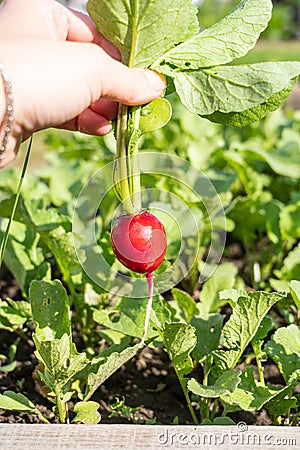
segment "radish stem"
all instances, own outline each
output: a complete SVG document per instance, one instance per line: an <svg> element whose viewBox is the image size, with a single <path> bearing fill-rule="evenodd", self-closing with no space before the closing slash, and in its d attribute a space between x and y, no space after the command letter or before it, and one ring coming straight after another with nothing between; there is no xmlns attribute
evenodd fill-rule
<svg viewBox="0 0 300 450"><path fill-rule="evenodd" d="M128 106L121 104L119 104L117 124L116 134L117 148L117 162L118 168L117 172L119 179L119 185L124 206L125 210L130 214L134 214L136 211L133 206L131 198L131 194L128 181L127 158L127 149L126 134L128 119Z"/></svg>
<svg viewBox="0 0 300 450"><path fill-rule="evenodd" d="M153 295L153 288L154 284L153 281L154 277L153 272L151 272L146 275L148 283L148 299L146 309L146 314L144 324L144 329L142 338L140 343L139 346L141 349L145 344L145 340L147 336L148 329L151 311L152 307Z"/></svg>

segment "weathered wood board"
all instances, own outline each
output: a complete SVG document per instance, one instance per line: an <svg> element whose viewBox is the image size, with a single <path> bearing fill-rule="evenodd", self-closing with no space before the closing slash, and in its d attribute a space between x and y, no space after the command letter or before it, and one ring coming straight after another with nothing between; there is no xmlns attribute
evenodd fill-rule
<svg viewBox="0 0 300 450"><path fill-rule="evenodd" d="M122 425L59 425L13 424L0 424L0 450L92 450L98 449L111 450L119 449L138 450L148 449L152 450L167 449L197 449L209 450L219 448L225 450L259 450L272 449L300 450L300 427L276 427L248 426L242 421L236 426L194 426Z"/></svg>

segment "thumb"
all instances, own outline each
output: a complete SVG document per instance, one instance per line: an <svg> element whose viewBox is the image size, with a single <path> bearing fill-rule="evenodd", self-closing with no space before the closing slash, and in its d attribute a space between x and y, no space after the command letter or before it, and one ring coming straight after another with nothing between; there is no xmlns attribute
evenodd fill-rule
<svg viewBox="0 0 300 450"><path fill-rule="evenodd" d="M120 62L107 55L103 50L99 49L103 57L98 59L101 66L99 69L101 89L101 97L106 97L118 102L129 105L137 105L146 103L161 95L166 87L166 82L163 76L154 71L148 69L134 68L129 68Z"/></svg>

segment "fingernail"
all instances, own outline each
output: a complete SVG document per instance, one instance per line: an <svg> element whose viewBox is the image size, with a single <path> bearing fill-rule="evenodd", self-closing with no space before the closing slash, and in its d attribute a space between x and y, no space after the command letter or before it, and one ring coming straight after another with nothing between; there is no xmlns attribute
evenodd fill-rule
<svg viewBox="0 0 300 450"><path fill-rule="evenodd" d="M163 92L163 91L166 87L166 82L164 76L154 71L150 70L144 69L144 72L147 79L152 89L157 92Z"/></svg>

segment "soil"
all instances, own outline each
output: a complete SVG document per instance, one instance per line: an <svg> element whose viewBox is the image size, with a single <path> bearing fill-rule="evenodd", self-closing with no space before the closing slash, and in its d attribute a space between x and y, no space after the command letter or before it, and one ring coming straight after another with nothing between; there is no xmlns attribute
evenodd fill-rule
<svg viewBox="0 0 300 450"><path fill-rule="evenodd" d="M97 401L100 405L101 423L141 423L170 424L175 422L181 424L192 424L192 420L181 388L169 358L163 349L159 348L152 349L147 347L135 358L130 361L107 380L94 395L91 400ZM34 346L28 335L29 340L21 339L16 353L17 367L11 372L1 372L0 366L0 393L10 390L22 393L28 397L51 423L57 423L51 404L43 394L42 388L35 371L38 362L34 354ZM270 425L271 421L266 411L249 413L242 411L229 415L235 422L244 421L248 424L265 425ZM41 423L40 419L34 415L0 410L0 423ZM1 298L20 298L20 294L17 284L6 276L0 285ZM275 384L284 384L281 376L276 366L270 361L266 361L265 366L266 381ZM0 330L0 353L7 355L11 345L19 336L4 330ZM132 408L127 415L118 415L111 417L112 410L110 406L118 399L125 397L125 405ZM230 308L224 308L223 313L230 315ZM72 400L69 404L69 410L73 410ZM197 412L198 405L193 404ZM197 368L195 368L195 375L197 378ZM72 420L72 412L69 419Z"/></svg>

